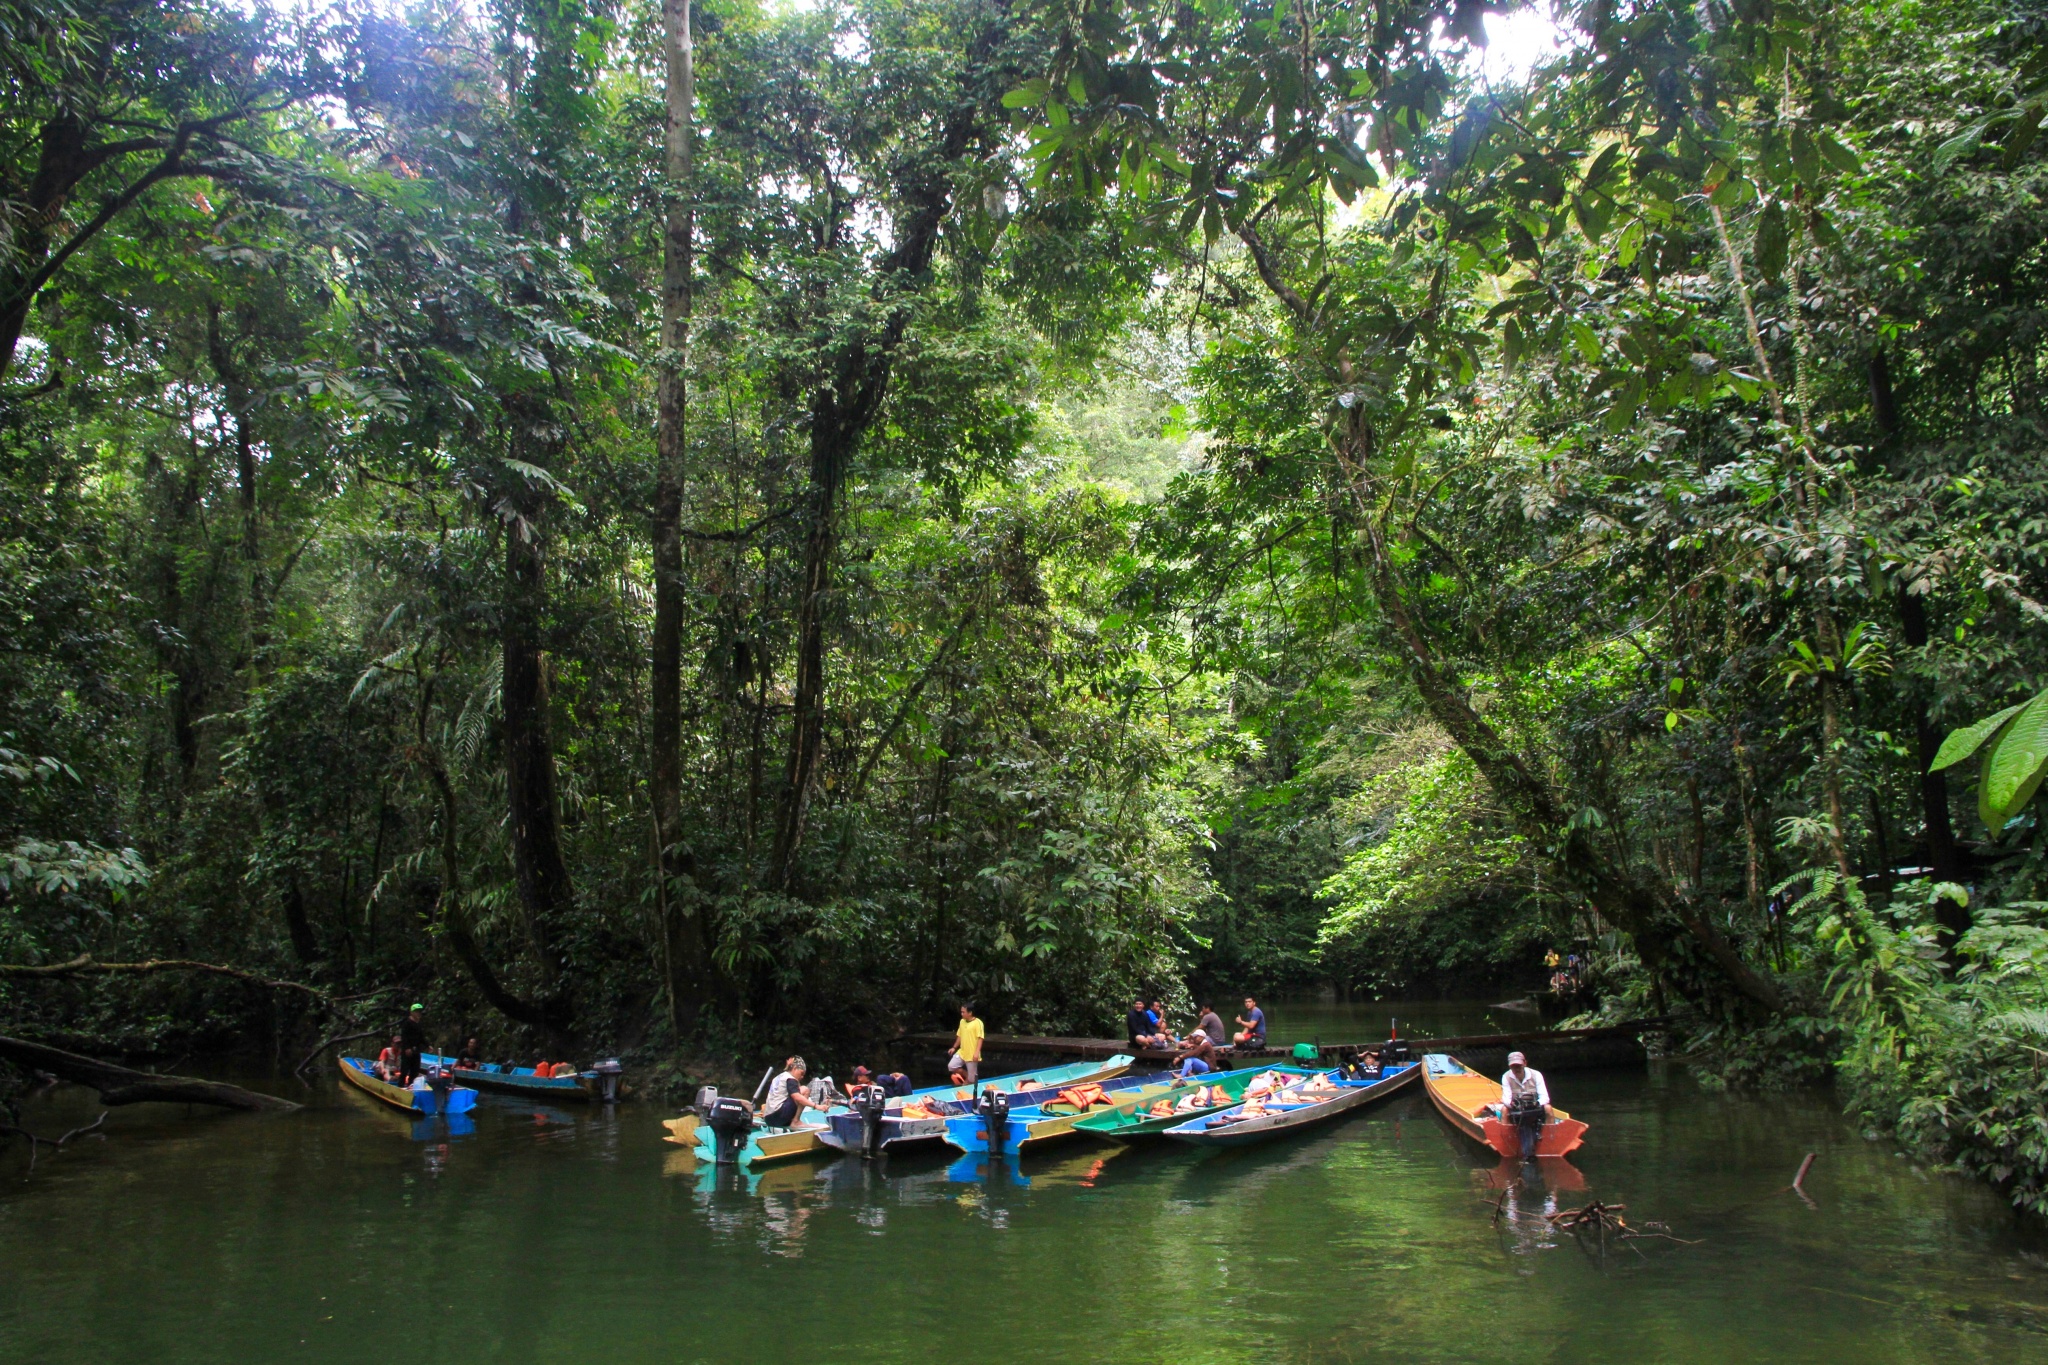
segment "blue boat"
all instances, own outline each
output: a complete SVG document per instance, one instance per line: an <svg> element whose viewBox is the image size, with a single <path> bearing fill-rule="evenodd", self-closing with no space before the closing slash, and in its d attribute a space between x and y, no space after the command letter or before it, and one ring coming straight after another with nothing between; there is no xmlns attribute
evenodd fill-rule
<svg viewBox="0 0 2048 1365"><path fill-rule="evenodd" d="M599 1075L594 1071L582 1071L572 1076L554 1077L539 1077L533 1068L488 1063L475 1067L458 1066L456 1058L426 1054L421 1058L423 1065L446 1067L458 1082L480 1089L559 1101L588 1102L593 1099Z"/></svg>
<svg viewBox="0 0 2048 1365"><path fill-rule="evenodd" d="M1025 1106L1051 1101L1063 1087L1086 1082L1108 1083L1126 1074L1136 1058L1120 1053L1102 1062L1083 1062L980 1080L974 1087L948 1085L915 1091L910 1096L891 1099L883 1117L879 1145L883 1149L945 1138L948 1118L973 1114L978 1094L991 1090L1011 1096L1014 1104ZM861 1151L865 1133L865 1119L849 1106L837 1106L827 1113L825 1125L818 1130L818 1142L841 1151ZM901 1111L908 1107L917 1111L915 1117L906 1117Z"/></svg>
<svg viewBox="0 0 2048 1365"><path fill-rule="evenodd" d="M972 1108L944 1119L944 1141L961 1152L975 1154L998 1150L1015 1155L1028 1146L1071 1134L1076 1123L1090 1111L1060 1100L1063 1087L1021 1092L1012 1098L1000 1142L991 1144L988 1119ZM1145 1103L1178 1087L1182 1083L1168 1072L1125 1076L1089 1083L1099 1088L1110 1103Z"/></svg>
<svg viewBox="0 0 2048 1365"><path fill-rule="evenodd" d="M1165 1129L1163 1136L1200 1146L1242 1146L1269 1140L1327 1120L1392 1093L1416 1080L1422 1072L1418 1062L1408 1062L1371 1071L1353 1072L1341 1068L1313 1074L1268 1095Z"/></svg>
<svg viewBox="0 0 2048 1365"><path fill-rule="evenodd" d="M416 1090L380 1079L376 1074L372 1063L362 1058L342 1057L338 1059L344 1079L355 1087L388 1105L415 1117L430 1117L440 1114L456 1115L465 1113L474 1107L478 1098L478 1091L460 1086L449 1089L444 1097L432 1090Z"/></svg>

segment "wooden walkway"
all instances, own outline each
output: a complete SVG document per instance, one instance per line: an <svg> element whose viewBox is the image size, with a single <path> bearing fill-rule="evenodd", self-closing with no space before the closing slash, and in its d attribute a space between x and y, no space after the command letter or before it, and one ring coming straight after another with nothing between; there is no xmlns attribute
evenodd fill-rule
<svg viewBox="0 0 2048 1365"><path fill-rule="evenodd" d="M1401 1039L1416 1052L1449 1052L1474 1065L1474 1057L1491 1066L1494 1056L1512 1050L1531 1051L1533 1065L1560 1067L1607 1065L1641 1060L1640 1034L1669 1029L1668 1016L1612 1026L1566 1030L1533 1030L1525 1032L1431 1038L1412 1036ZM988 1034L984 1043L984 1054L1097 1061L1132 1052L1126 1041L1116 1039ZM922 1032L900 1035L893 1044L914 1048L951 1049L952 1033ZM1290 1057L1291 1047L1233 1048L1224 1051L1229 1063ZM1380 1048L1385 1039L1362 1042L1321 1044L1325 1052ZM1148 1049L1134 1053L1141 1063L1165 1063L1175 1056L1171 1051Z"/></svg>

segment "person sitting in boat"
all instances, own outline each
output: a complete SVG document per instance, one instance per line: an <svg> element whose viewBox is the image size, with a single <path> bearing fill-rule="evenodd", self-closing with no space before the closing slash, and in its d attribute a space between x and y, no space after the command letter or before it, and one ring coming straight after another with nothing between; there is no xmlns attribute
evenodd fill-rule
<svg viewBox="0 0 2048 1365"><path fill-rule="evenodd" d="M550 1078L553 1074L553 1064L547 1060L544 1055L537 1059L533 1062L532 1075L537 1078Z"/></svg>
<svg viewBox="0 0 2048 1365"><path fill-rule="evenodd" d="M1228 1035L1213 1005L1205 1004L1200 1006L1197 1029L1205 1035L1214 1046L1221 1047L1227 1046Z"/></svg>
<svg viewBox="0 0 2048 1365"><path fill-rule="evenodd" d="M786 1060L785 1069L772 1080L761 1118L762 1122L772 1127L789 1128L798 1126L798 1121L805 1110L816 1110L822 1113L826 1107L813 1100L805 1083L807 1064L799 1055Z"/></svg>
<svg viewBox="0 0 2048 1365"><path fill-rule="evenodd" d="M1127 1036L1131 1047L1140 1050L1166 1046L1165 1042L1143 998L1136 998L1127 1014Z"/></svg>
<svg viewBox="0 0 2048 1365"><path fill-rule="evenodd" d="M395 1033L379 1054L373 1066L374 1073L378 1079L393 1083L399 1083L400 1053L400 1038Z"/></svg>
<svg viewBox="0 0 2048 1365"><path fill-rule="evenodd" d="M1198 1029L1191 1033L1183 1043L1176 1057L1179 1065L1175 1073L1178 1079L1186 1080L1194 1076L1209 1074L1215 1070L1218 1060L1216 1049L1204 1030Z"/></svg>
<svg viewBox="0 0 2048 1365"><path fill-rule="evenodd" d="M1545 1080L1541 1072L1528 1066L1525 1055L1519 1051L1510 1053L1508 1070L1503 1074L1500 1117L1518 1127L1522 1159L1526 1161L1533 1157L1540 1140L1542 1125L1548 1120L1550 1101Z"/></svg>
<svg viewBox="0 0 2048 1365"><path fill-rule="evenodd" d="M459 1053L455 1065L458 1069L475 1070L481 1069L483 1065L479 1040L471 1037L464 1044Z"/></svg>
<svg viewBox="0 0 2048 1365"><path fill-rule="evenodd" d="M888 1072L876 1073L862 1064L853 1069L851 1085L854 1089L870 1085L880 1087L886 1096L892 1098L907 1096L913 1093L913 1084L906 1074L899 1072Z"/></svg>
<svg viewBox="0 0 2048 1365"><path fill-rule="evenodd" d="M1266 1018L1253 997L1245 997L1244 1004L1246 1014L1235 1021L1242 1029L1233 1037L1236 1044L1256 1048L1265 1046Z"/></svg>

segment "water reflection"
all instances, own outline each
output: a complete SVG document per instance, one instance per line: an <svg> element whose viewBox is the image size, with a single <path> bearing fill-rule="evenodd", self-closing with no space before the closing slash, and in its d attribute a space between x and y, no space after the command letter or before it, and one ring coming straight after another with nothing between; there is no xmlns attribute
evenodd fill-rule
<svg viewBox="0 0 2048 1365"><path fill-rule="evenodd" d="M1269 1145L1204 1154L1171 1143L1098 1146L1083 1138L995 1161L932 1152L810 1159L746 1169L700 1164L634 1105L623 1116L516 1101L478 1106L470 1133L415 1142L412 1122L328 1092L307 1112L272 1119L143 1107L112 1113L106 1142L46 1154L27 1183L24 1159L0 1147L0 1365L210 1365L232 1339L237 1358L356 1365L369 1320L397 1326L377 1344L379 1365L580 1359L601 1339L606 1365L769 1359L760 1334L798 1305L857 1309L873 1330L831 1339L823 1358L877 1364L929 1353L936 1334L959 1331L966 1292L976 1341L1025 1340L1052 1357L1319 1365L1335 1361L1769 1361L1773 1365L2013 1365L2048 1353L2048 1240L1981 1187L1923 1170L1860 1138L1823 1095L1716 1097L1675 1068L1569 1075L1569 1106L1595 1127L1572 1161L1506 1162L1453 1132L1416 1096ZM1597 1199L1625 1206L1632 1231L1661 1220L1670 1238L1575 1237L1547 1217ZM61 1133L98 1113L89 1092L32 1099L23 1125ZM1806 1151L1822 1153L1807 1181L1817 1211L1782 1192Z"/></svg>

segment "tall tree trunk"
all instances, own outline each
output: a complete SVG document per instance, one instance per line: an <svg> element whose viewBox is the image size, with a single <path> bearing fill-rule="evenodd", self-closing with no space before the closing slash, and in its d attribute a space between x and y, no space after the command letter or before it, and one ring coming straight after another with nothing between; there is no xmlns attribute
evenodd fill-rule
<svg viewBox="0 0 2048 1365"><path fill-rule="evenodd" d="M832 586L840 492L861 442L878 415L910 317L910 304L929 271L941 228L953 205L951 178L981 132L980 108L969 100L949 118L904 189L896 246L882 261L874 291L878 298L892 299L879 324L847 341L835 360L831 382L813 390L810 406L810 462L804 553L796 629L797 668L792 725L768 883L785 891L793 886L821 751L826 680L825 630ZM1004 31L995 25L976 42L977 53L994 48Z"/></svg>
<svg viewBox="0 0 2048 1365"><path fill-rule="evenodd" d="M657 430L657 466L653 515L654 614L650 666L650 772L657 847L657 873L665 882L658 899L666 989L673 1019L680 1025L695 1018L702 1001L709 956L699 897L694 894L695 861L681 834L682 797L681 712L682 638L686 602L681 528L688 458L688 375L693 273L693 116L695 75L690 0L663 0L667 99L664 170L666 193ZM673 879L686 883L672 896L666 884Z"/></svg>
<svg viewBox="0 0 2048 1365"><path fill-rule="evenodd" d="M541 639L546 610L545 566L538 538L539 506L529 503L505 528L505 597L501 620L502 700L510 842L513 853L516 886L527 935L549 999L545 1003L557 1027L566 1029L573 1014L563 988L561 964L553 944L554 925L574 909L573 885L561 852L550 719L547 667ZM514 410L515 423L547 421L546 415L520 403Z"/></svg>
<svg viewBox="0 0 2048 1365"><path fill-rule="evenodd" d="M1426 709L1475 764L1524 836L1551 861L1559 878L1589 898L1600 915L1629 934L1654 977L1668 971L1682 955L1677 922L1740 994L1775 1013L1784 1001L1776 984L1749 966L1725 936L1688 899L1666 897L1600 853L1584 827L1569 819L1550 784L1504 741L1443 668L1408 607L1382 523L1366 494L1371 435L1363 412L1354 410L1349 429L1336 433L1335 445L1363 521L1369 549L1369 579L1377 604L1393 628Z"/></svg>
<svg viewBox="0 0 2048 1365"><path fill-rule="evenodd" d="M1964 876L1952 826L1946 772L1931 769L1942 739L1930 721L1925 698L1916 692L1908 699L1915 727L1921 812L1930 866L1936 880L1960 883ZM1867 369L1872 408L1888 463L1895 457L1903 429L1886 353L1880 348L1872 350ZM1931 637L1924 601L1908 591L1909 584L1902 580L1895 585L1895 600L1904 641L1911 649L1925 649ZM1937 903L1937 913L1944 928L1955 937L1969 930L1972 922L1968 907L1945 897Z"/></svg>

